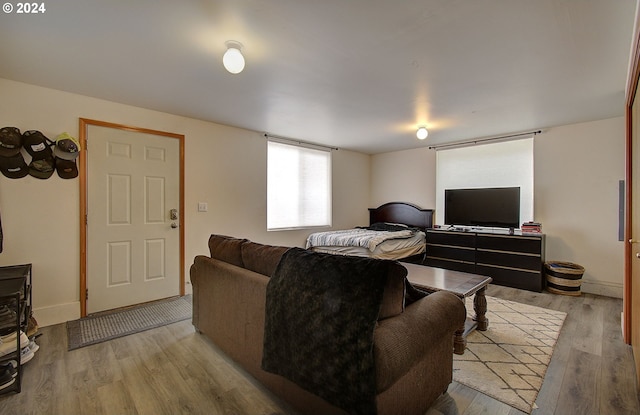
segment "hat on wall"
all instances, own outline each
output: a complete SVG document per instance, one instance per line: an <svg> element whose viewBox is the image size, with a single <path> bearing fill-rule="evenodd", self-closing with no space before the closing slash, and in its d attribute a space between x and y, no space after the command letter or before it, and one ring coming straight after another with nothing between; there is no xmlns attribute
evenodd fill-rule
<svg viewBox="0 0 640 415"><path fill-rule="evenodd" d="M78 157L80 149L80 144L78 140L67 133L64 132L56 137L54 150L53 151L56 158L67 160L74 160Z"/></svg>
<svg viewBox="0 0 640 415"><path fill-rule="evenodd" d="M29 165L29 174L34 177L42 179L48 179L53 173L55 169L55 161L53 157L53 152L50 147L50 141L40 131L30 130L23 133L23 145L27 152L31 155L32 159Z"/></svg>
<svg viewBox="0 0 640 415"><path fill-rule="evenodd" d="M0 131L0 156L7 157L11 157L19 154L22 146L22 136L19 129L15 127L3 127Z"/></svg>
<svg viewBox="0 0 640 415"><path fill-rule="evenodd" d="M55 168L57 172L59 177L63 179L70 179L74 178L78 176L78 171L75 160L67 160L58 158L55 164Z"/></svg>
<svg viewBox="0 0 640 415"><path fill-rule="evenodd" d="M25 177L29 173L29 169L24 160L22 154L18 152L18 153L12 156L8 157L0 157L0 172L5 176L9 178L14 179Z"/></svg>

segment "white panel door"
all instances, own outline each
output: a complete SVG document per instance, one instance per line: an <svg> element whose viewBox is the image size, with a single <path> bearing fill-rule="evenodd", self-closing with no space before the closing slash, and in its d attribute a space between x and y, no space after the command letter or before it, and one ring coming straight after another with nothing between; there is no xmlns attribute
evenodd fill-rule
<svg viewBox="0 0 640 415"><path fill-rule="evenodd" d="M180 188L180 141L175 138L99 126L89 125L87 155L87 312L92 313L178 295L180 280L180 238L178 214Z"/></svg>

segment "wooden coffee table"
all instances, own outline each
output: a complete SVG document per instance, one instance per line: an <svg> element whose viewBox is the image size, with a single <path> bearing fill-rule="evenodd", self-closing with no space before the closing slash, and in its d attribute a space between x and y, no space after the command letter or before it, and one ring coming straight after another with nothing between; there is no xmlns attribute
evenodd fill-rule
<svg viewBox="0 0 640 415"><path fill-rule="evenodd" d="M437 268L409 263L402 263L408 270L407 279L416 287L428 291L448 291L456 295L464 302L465 298L475 294L473 302L475 314L474 318L467 318L463 327L456 331L454 338L454 353L463 354L466 347L466 336L475 329L486 331L489 323L486 317L487 305L485 294L487 285L491 282L493 278L480 275Z"/></svg>

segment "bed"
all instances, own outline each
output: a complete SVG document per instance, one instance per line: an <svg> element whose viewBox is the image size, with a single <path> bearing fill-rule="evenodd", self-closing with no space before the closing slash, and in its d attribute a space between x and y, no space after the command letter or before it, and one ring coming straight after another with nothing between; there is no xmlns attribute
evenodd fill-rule
<svg viewBox="0 0 640 415"><path fill-rule="evenodd" d="M391 202L382 205L377 208L369 208L369 226L350 229L313 233L307 237L306 248L314 251L335 254L369 257L381 259L400 259L422 255L426 252L425 230L432 227L433 209L422 209L409 203L401 202Z"/></svg>

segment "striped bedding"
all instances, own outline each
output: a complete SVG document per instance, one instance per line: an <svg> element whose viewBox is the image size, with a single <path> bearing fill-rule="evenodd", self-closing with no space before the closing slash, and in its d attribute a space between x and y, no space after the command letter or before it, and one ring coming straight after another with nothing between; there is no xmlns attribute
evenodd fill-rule
<svg viewBox="0 0 640 415"><path fill-rule="evenodd" d="M307 238L306 245L306 249L319 246L351 246L367 248L372 251L380 244L391 239L404 239L411 238L416 232L410 229L397 231L379 231L357 228L351 229L313 233Z"/></svg>

